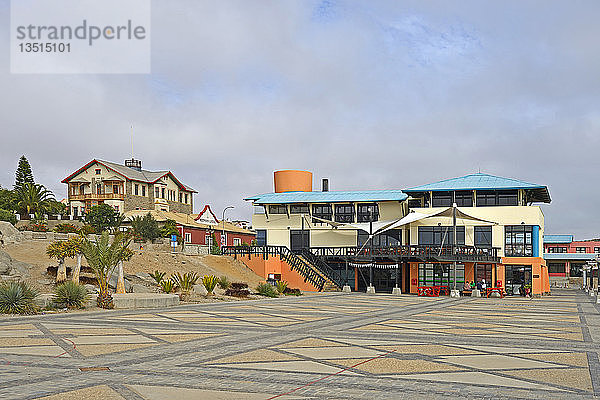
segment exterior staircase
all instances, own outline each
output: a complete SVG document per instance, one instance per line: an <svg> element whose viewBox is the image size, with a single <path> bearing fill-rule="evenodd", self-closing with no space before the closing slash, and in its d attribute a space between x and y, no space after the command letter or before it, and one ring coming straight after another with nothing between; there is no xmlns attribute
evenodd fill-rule
<svg viewBox="0 0 600 400"><path fill-rule="evenodd" d="M316 256L308 249L302 249L299 258L303 259L306 263L310 265L324 278L325 282L322 291L326 291L330 292L341 291L341 290L345 283L343 276L337 271L332 268L320 258Z"/></svg>

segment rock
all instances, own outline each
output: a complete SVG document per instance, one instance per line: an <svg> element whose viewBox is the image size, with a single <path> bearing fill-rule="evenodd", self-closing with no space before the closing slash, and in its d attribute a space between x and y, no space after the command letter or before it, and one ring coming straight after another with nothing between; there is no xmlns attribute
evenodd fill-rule
<svg viewBox="0 0 600 400"><path fill-rule="evenodd" d="M42 280L37 280L37 283L41 285L51 285L55 282L53 280L47 279L40 279Z"/></svg>
<svg viewBox="0 0 600 400"><path fill-rule="evenodd" d="M0 221L0 244L5 244L14 243L22 240L22 233L15 228L11 223L4 221Z"/></svg>
<svg viewBox="0 0 600 400"><path fill-rule="evenodd" d="M1 250L0 251L0 275L9 275L12 277L16 277L25 278L30 276L31 265L12 259L9 254Z"/></svg>
<svg viewBox="0 0 600 400"><path fill-rule="evenodd" d="M193 286L192 293L202 295L207 295L208 292L207 291L204 286L200 284L197 284Z"/></svg>
<svg viewBox="0 0 600 400"><path fill-rule="evenodd" d="M115 268L115 269L110 277L108 281L109 285L111 288L116 289L118 278L118 268ZM124 279L125 289L126 293L131 291L131 283L128 279Z"/></svg>
<svg viewBox="0 0 600 400"><path fill-rule="evenodd" d="M145 285L141 284L132 284L132 292L135 293L154 293L155 291L151 288Z"/></svg>
<svg viewBox="0 0 600 400"><path fill-rule="evenodd" d="M86 284L84 285L89 294L94 294L98 292L98 288L95 286L90 284Z"/></svg>
<svg viewBox="0 0 600 400"><path fill-rule="evenodd" d="M34 300L35 304L40 307L43 308L52 305L53 294L39 294Z"/></svg>

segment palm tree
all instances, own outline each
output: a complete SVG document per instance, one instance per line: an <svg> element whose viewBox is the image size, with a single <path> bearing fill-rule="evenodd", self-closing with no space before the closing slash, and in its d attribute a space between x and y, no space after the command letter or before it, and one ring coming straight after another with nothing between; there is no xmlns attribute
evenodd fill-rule
<svg viewBox="0 0 600 400"><path fill-rule="evenodd" d="M109 290L108 281L114 270L120 261L128 261L134 253L128 247L130 240L121 233L116 234L111 244L108 230L104 231L97 240L96 242L92 242L84 237L83 240L82 251L90 267L94 270L99 288L99 294L97 300L98 307L103 308L114 308L112 297Z"/></svg>
<svg viewBox="0 0 600 400"><path fill-rule="evenodd" d="M28 214L39 212L42 213L48 209L52 201L55 200L54 196L51 191L47 190L43 185L27 182L20 187L16 193L17 200L17 204L21 211L25 211Z"/></svg>

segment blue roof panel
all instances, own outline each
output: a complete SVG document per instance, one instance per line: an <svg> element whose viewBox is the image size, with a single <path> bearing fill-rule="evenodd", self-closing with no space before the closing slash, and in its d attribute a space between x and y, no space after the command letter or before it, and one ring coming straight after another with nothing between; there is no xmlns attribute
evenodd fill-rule
<svg viewBox="0 0 600 400"><path fill-rule="evenodd" d="M569 260L576 261L589 261L596 260L597 254L595 253L544 253L544 259L547 260L565 260L565 261Z"/></svg>
<svg viewBox="0 0 600 400"><path fill-rule="evenodd" d="M408 193L412 192L435 191L460 190L476 190L519 189L541 189L547 186L534 184L515 179L502 177L481 173L476 173L460 177L448 179L429 184L419 186L403 190Z"/></svg>
<svg viewBox="0 0 600 400"><path fill-rule="evenodd" d="M572 243L573 241L573 235L563 234L547 234L543 236L543 239L544 243L555 244L563 244Z"/></svg>
<svg viewBox="0 0 600 400"><path fill-rule="evenodd" d="M256 204L277 204L300 203L329 203L352 202L396 201L404 201L408 196L400 190L374 190L372 191L332 191L324 192L320 191L306 192L299 191L295 192L273 193L262 194L247 198L244 200L252 201Z"/></svg>

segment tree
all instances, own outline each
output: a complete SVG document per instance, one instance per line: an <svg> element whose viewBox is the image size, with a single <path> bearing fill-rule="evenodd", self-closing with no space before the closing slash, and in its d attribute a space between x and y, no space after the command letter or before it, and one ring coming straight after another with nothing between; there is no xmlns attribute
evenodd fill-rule
<svg viewBox="0 0 600 400"><path fill-rule="evenodd" d="M147 241L151 241L161 236L161 231L159 227L158 223L150 213L148 213L144 216L136 216L132 219L131 224L135 238L140 240Z"/></svg>
<svg viewBox="0 0 600 400"><path fill-rule="evenodd" d="M6 210L0 208L0 221L4 221L9 222L13 225L16 225L17 221L16 216L13 212Z"/></svg>
<svg viewBox="0 0 600 400"><path fill-rule="evenodd" d="M177 222L171 219L167 219L161 228L161 236L164 237L170 238L172 234L173 235L176 235L178 244L182 244L182 240L181 235L177 227Z"/></svg>
<svg viewBox="0 0 600 400"><path fill-rule="evenodd" d="M106 230L110 230L112 231L122 224L123 218L114 208L107 204L100 204L91 208L84 218L85 223L93 226L96 232L102 232Z"/></svg>
<svg viewBox="0 0 600 400"><path fill-rule="evenodd" d="M52 200L55 200L52 192L46 189L43 185L27 182L22 185L16 192L17 205L20 212L28 214L37 213L42 214L47 211Z"/></svg>
<svg viewBox="0 0 600 400"><path fill-rule="evenodd" d="M27 183L33 184L34 182L33 174L29 163L26 157L23 154L19 160L19 161L16 173L14 189L17 191Z"/></svg>
<svg viewBox="0 0 600 400"><path fill-rule="evenodd" d="M132 257L133 253L128 247L130 240L125 237L122 233L118 233L114 238L112 243L110 243L109 232L104 230L96 242L90 242L87 238L83 237L82 251L89 265L93 270L95 274L99 288L99 294L97 300L98 307L103 308L114 308L112 296L109 290L108 281L109 278L120 261L127 261Z"/></svg>
<svg viewBox="0 0 600 400"><path fill-rule="evenodd" d="M67 278L66 273L66 267L64 263L65 258L70 256L70 249L66 246L64 241L56 241L49 244L46 250L46 254L50 257L58 260L59 264L57 271L56 279L56 283L60 283L66 281Z"/></svg>
<svg viewBox="0 0 600 400"><path fill-rule="evenodd" d="M17 211L17 202L15 192L11 190L2 188L0 186L0 208L9 211Z"/></svg>
<svg viewBox="0 0 600 400"><path fill-rule="evenodd" d="M210 254L215 255L219 255L221 254L221 250L219 245L216 240L216 239L214 232L211 236L211 241Z"/></svg>

